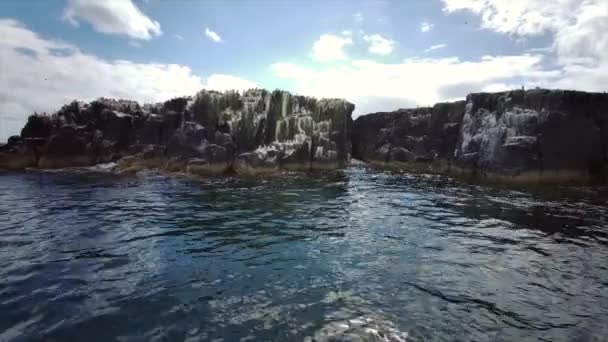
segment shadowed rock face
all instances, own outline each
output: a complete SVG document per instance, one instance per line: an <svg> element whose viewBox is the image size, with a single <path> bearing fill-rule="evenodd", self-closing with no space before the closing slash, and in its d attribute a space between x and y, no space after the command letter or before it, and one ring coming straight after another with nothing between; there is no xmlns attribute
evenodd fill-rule
<svg viewBox="0 0 608 342"><path fill-rule="evenodd" d="M608 94L536 89L526 91L522 90L497 93L477 93L468 95L466 101L438 104L431 108L406 109L390 113L377 113L361 117L354 121L353 140L353 157L363 160L392 164L433 161L432 168L472 174L476 176L511 181L549 181L553 182L580 181L604 178L608 161Z"/></svg>
<svg viewBox="0 0 608 342"><path fill-rule="evenodd" d="M52 168L74 166L85 166L119 160L121 168L134 171L144 168L164 168L174 171L186 171L198 174L219 174L233 171L247 174L285 169L294 170L333 169L347 165L351 154L351 132L353 104L337 99L317 99L293 95L287 92L253 89L243 93L229 92L202 91L192 97L177 98L158 104L141 106L132 101L101 99L89 103L75 102L65 106L53 115L32 115L23 129L20 139L38 139L40 145L35 152L25 148L23 142L0 151L0 168L19 169L26 167ZM33 162L24 155L34 155Z"/></svg>
<svg viewBox="0 0 608 342"><path fill-rule="evenodd" d="M390 163L395 162L425 162L430 161L438 157L447 158L452 154L458 137L460 125L464 111L464 101L450 103L441 103L434 106L412 109L401 109L397 111L371 114L360 117L354 122L353 134L353 154L356 158L366 161Z"/></svg>
<svg viewBox="0 0 608 342"><path fill-rule="evenodd" d="M484 93L468 95L458 143L455 147L455 164L461 168L472 169L491 176L505 176L523 180L553 180L557 181L580 180L602 176L608 159L606 152L608 128L608 94L567 91L537 90L515 91L492 94Z"/></svg>

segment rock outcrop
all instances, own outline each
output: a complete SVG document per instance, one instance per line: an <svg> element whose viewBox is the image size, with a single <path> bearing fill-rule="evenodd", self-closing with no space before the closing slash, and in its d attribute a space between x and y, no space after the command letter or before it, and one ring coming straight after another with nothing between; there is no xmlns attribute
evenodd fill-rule
<svg viewBox="0 0 608 342"><path fill-rule="evenodd" d="M541 89L469 94L465 101L437 104L433 106L364 115L353 122L350 116L355 106L343 100L313 98L293 95L287 92L253 89L243 93L202 91L194 96L171 99L163 103L142 105L132 101L101 99L89 103L71 102L52 115L31 115L19 136L13 136L0 147L0 169L17 170L30 167L51 168L92 165L117 161L120 170L133 173L146 167L204 175L231 173L244 174L270 173L282 170L301 170L336 169L346 165L352 157L377 164L471 175L475 177L512 181L547 181L556 182L605 180L608 172L608 94Z"/></svg>
<svg viewBox="0 0 608 342"><path fill-rule="evenodd" d="M555 90L534 89L526 91L522 90L494 93L476 93L468 95L465 101L438 104L430 108L405 109L390 113L377 113L359 117L353 124L353 157L385 165L409 165L418 164L426 169L472 175L476 177L510 181L553 182L604 180L608 163L608 94Z"/></svg>
<svg viewBox="0 0 608 342"><path fill-rule="evenodd" d="M379 163L407 163L418 162L425 163L440 158L450 158L459 135L459 130L465 107L464 101L450 103L441 103L434 106L412 109L401 109L394 112L386 112L371 114L359 117L354 123L353 134L353 155L361 160Z"/></svg>
<svg viewBox="0 0 608 342"><path fill-rule="evenodd" d="M135 171L145 168L156 168L204 175L229 173L250 174L288 170L334 169L347 165L351 155L351 133L353 104L337 99L318 99L293 95L284 91L269 92L261 89L252 89L241 94L237 92L218 92L204 90L192 97L177 98L158 104L141 106L133 101L101 99L89 103L71 102L52 115L31 115L19 136L12 137L6 145L0 147L0 169L22 169L27 167L54 168L91 165L116 161L122 171Z"/></svg>
<svg viewBox="0 0 608 342"><path fill-rule="evenodd" d="M574 180L603 179L608 161L608 94L536 89L527 91L515 91L491 94L487 93L471 94L467 97L467 103L461 126L459 139L454 150L455 166L465 170L473 170L492 178L519 180L526 181L547 181L560 182Z"/></svg>

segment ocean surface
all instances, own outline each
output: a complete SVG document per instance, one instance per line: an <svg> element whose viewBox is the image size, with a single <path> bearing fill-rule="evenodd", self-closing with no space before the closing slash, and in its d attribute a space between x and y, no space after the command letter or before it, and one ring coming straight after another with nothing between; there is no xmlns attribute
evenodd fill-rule
<svg viewBox="0 0 608 342"><path fill-rule="evenodd" d="M320 341L336 335L354 337L364 333L379 341L608 341L608 187L563 187L520 189L465 183L441 176L401 174L356 166L338 172L309 174L291 173L256 179L232 178L196 178L148 173L137 176L119 176L101 172L63 171L0 175L0 341Z"/></svg>

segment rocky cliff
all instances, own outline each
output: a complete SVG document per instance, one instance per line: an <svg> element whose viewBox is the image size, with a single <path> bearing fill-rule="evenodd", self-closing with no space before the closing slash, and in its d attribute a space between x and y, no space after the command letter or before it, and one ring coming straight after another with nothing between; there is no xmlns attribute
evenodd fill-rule
<svg viewBox="0 0 608 342"><path fill-rule="evenodd" d="M548 181L555 182L605 180L608 168L608 94L541 89L469 94L465 101L437 104L433 106L364 115L352 122L351 115L355 105L339 99L318 100L285 92L254 89L243 93L203 91L191 97L176 98L159 104L142 106L132 101L100 99L90 103L72 102L52 115L31 115L20 135L11 137L6 144L0 146L0 169L53 168L84 166L117 161L121 171L136 171L146 167L200 174L221 174L225 173L252 174L282 170L336 169L347 165L352 154L356 158L378 164L472 175L476 177L513 181Z"/></svg>
<svg viewBox="0 0 608 342"><path fill-rule="evenodd" d="M438 104L429 108L405 109L390 113L377 113L363 116L355 120L353 128L353 157L364 160L387 165L411 165L418 161L424 167L436 170L470 174L477 177L513 181L544 181L555 182L605 180L608 163L608 94L536 89L527 91L521 90L497 93L477 93L468 95L465 101Z"/></svg>
<svg viewBox="0 0 608 342"><path fill-rule="evenodd" d="M464 101L450 103L441 103L434 106L412 109L401 109L394 112L386 112L371 114L359 117L354 123L353 130L353 155L357 158L365 161L385 163L405 163L420 162L424 163L432 161L439 157L447 159L451 156L459 135L459 131L465 107Z"/></svg>
<svg viewBox="0 0 608 342"><path fill-rule="evenodd" d="M100 99L90 103L72 102L52 115L31 115L20 135L11 137L7 144L0 146L0 169L23 169L28 167L51 168L86 166L117 160L122 171L134 171L144 168L156 168L200 174L220 174L232 172L243 174L277 171L281 169L296 170L331 169L342 167L348 163L351 153L351 132L353 104L337 99L318 99L293 95L287 92L252 89L241 94L237 92L217 92L204 90L192 97L175 98L160 104L142 106L132 101Z"/></svg>

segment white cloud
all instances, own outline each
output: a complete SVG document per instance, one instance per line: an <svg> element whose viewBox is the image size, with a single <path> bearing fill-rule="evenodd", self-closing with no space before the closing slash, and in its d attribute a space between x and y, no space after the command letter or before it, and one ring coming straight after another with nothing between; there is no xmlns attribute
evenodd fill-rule
<svg viewBox="0 0 608 342"><path fill-rule="evenodd" d="M303 94L321 97L338 97L345 98L357 104L362 103L369 99L388 99L393 106L397 99L406 104L429 105L439 101L464 98L467 93L481 90L486 86L500 82L509 83L521 75L526 75L530 81L540 83L545 80L559 76L559 72L543 70L541 64L543 57L539 55L523 55L519 56L485 56L478 60L469 62L461 61L457 58L427 59L412 58L404 60L400 63L380 63L369 60L356 60L342 63L337 66L315 68L305 67L289 63L274 63L271 68L278 77L291 80L297 85L295 91ZM393 110L395 107L373 108L368 106L365 110ZM364 114L362 107L357 107L356 114ZM376 101L376 106L383 106L382 101Z"/></svg>
<svg viewBox="0 0 608 342"><path fill-rule="evenodd" d="M463 61L456 57L446 58L408 58L399 63L381 63L369 60L351 60L328 66L311 67L287 63L276 63L271 66L277 76L292 81L297 92L320 97L343 97L357 104L356 115L379 110L393 110L398 105L429 105L439 101L462 99L467 93L479 91L497 91L521 88L522 85L529 89L535 86L590 91L608 91L608 0L558 0L549 2L544 0L444 0L446 11L467 10L479 14L484 28L515 36L546 35L553 40L550 48L533 49L526 53L509 56L485 56L475 60ZM427 52L443 48L443 43L428 47ZM429 32L433 24L423 24L420 30Z"/></svg>
<svg viewBox="0 0 608 342"><path fill-rule="evenodd" d="M0 139L6 139L9 135L19 133L28 115L35 111L40 112L50 112L75 99L88 101L101 97L107 97L131 99L141 102L154 102L161 101L177 96L192 95L202 88L217 89L242 89L256 86L251 82L235 76L211 74L205 83L199 76L194 75L188 67L176 64L146 63L137 63L125 60L106 60L80 51L76 46L44 38L13 19L0 19L0 59L4 66L0 80L0 113L2 121Z"/></svg>
<svg viewBox="0 0 608 342"><path fill-rule="evenodd" d="M314 59L322 62L344 60L348 58L344 50L345 46L354 44L350 37L343 37L327 34L322 34L319 38L313 45L311 56Z"/></svg>
<svg viewBox="0 0 608 342"><path fill-rule="evenodd" d="M573 24L558 27L555 37L555 47L559 56L573 58L589 57L594 58L599 62L608 63L608 1L599 1L589 1L579 7L575 13L575 19L569 21Z"/></svg>
<svg viewBox="0 0 608 342"><path fill-rule="evenodd" d="M496 32L520 36L530 36L550 33L553 39L553 43L550 51L546 51L547 54L553 53L562 67L563 77L551 86L596 91L603 91L607 89L608 71L608 6L607 0L555 0L551 1L541 0L497 0L492 2L483 0L442 0L445 5L444 10L448 12L467 10L479 15L482 27Z"/></svg>
<svg viewBox="0 0 608 342"><path fill-rule="evenodd" d="M422 22L420 25L420 31L424 33L428 32L433 29L434 26L435 25L427 22Z"/></svg>
<svg viewBox="0 0 608 342"><path fill-rule="evenodd" d="M443 0L445 5L444 10L450 12L461 10L468 10L481 16L482 27L501 33L515 34L521 36L542 34L548 32L554 34L554 47L561 57L599 56L606 57L608 52L608 38L605 34L608 30L608 1L602 0L556 0L552 1L540 0L498 0L490 2L483 0Z"/></svg>
<svg viewBox="0 0 608 342"><path fill-rule="evenodd" d="M426 53L427 53L434 50L445 48L447 45L443 43L439 44L433 45L423 51Z"/></svg>
<svg viewBox="0 0 608 342"><path fill-rule="evenodd" d="M362 38L370 44L368 51L371 53L382 55L387 55L391 53L394 49L395 41L385 38L378 34L374 34L372 35L366 35Z"/></svg>
<svg viewBox="0 0 608 342"><path fill-rule="evenodd" d="M238 77L229 75L217 74L212 74L207 80L205 87L211 89L220 91L233 90L237 90L241 91L258 87L257 83Z"/></svg>
<svg viewBox="0 0 608 342"><path fill-rule="evenodd" d="M208 28L205 29L205 34L208 38L217 43L222 41L221 37L215 32Z"/></svg>
<svg viewBox="0 0 608 342"><path fill-rule="evenodd" d="M356 115L379 110L392 110L400 106L429 105L439 101L461 99L470 92L483 91L499 91L512 89L540 87L560 88L590 91L608 91L608 0L558 0L550 2L543 0L444 0L446 11L469 10L480 15L483 27L497 32L519 36L547 34L554 39L550 48L534 49L527 53L509 56L485 56L475 60L463 61L455 57L447 58L408 58L399 63L381 63L369 60L349 60L327 66L311 67L290 63L274 63L271 68L277 76L292 81L296 92L321 97L343 97L357 104ZM434 27L429 23L421 23L421 31L427 32ZM445 44L438 44L427 48L426 52L444 48Z"/></svg>
<svg viewBox="0 0 608 342"><path fill-rule="evenodd" d="M521 86L514 83L510 84L502 83L494 83L484 86L482 89L483 92L499 92L517 89L519 89Z"/></svg>
<svg viewBox="0 0 608 342"><path fill-rule="evenodd" d="M95 30L102 33L111 34L125 35L135 39L149 40L162 34L160 24L146 16L131 0L106 0L102 1L80 0L68 0L66 8L64 12L64 18L73 25L78 26L80 20L89 22Z"/></svg>
<svg viewBox="0 0 608 342"><path fill-rule="evenodd" d="M504 33L529 34L539 34L548 30L552 30L566 24L576 11L577 7L583 5L590 1L572 0L496 0L492 1L482 0L441 0L445 3L444 11L451 12L462 10L468 10L481 16L482 22L482 27Z"/></svg>
<svg viewBox="0 0 608 342"><path fill-rule="evenodd" d="M342 35L351 36L352 36L352 31L348 30L343 30L342 33Z"/></svg>
<svg viewBox="0 0 608 342"><path fill-rule="evenodd" d="M184 37L178 34L175 34L174 37L175 38L178 40L179 40L183 41L184 39Z"/></svg>

